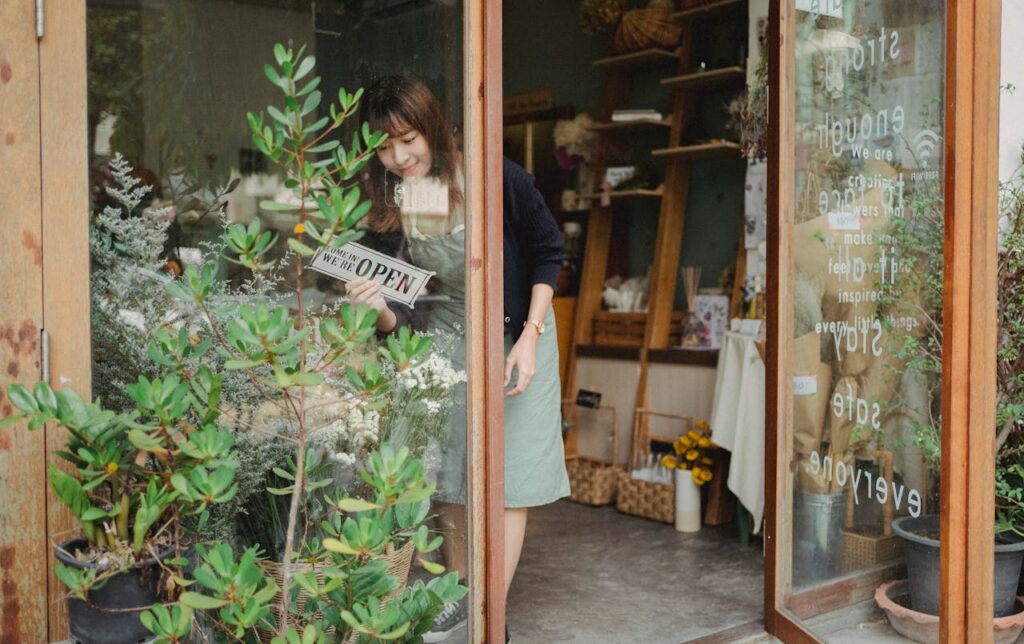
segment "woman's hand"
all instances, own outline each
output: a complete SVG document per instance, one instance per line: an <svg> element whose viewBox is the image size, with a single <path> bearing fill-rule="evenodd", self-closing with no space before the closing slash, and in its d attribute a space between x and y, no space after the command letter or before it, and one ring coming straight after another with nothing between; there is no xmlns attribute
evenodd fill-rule
<svg viewBox="0 0 1024 644"><path fill-rule="evenodd" d="M504 387L508 386L511 380L513 369L518 369L518 377L514 388L505 395L511 397L518 396L526 391L536 371L536 356L537 336L535 330L528 326L523 332L511 350L506 360L504 376Z"/></svg>
<svg viewBox="0 0 1024 644"><path fill-rule="evenodd" d="M373 280L358 277L346 283L346 294L352 304L364 304L378 312L377 329L384 331L391 331L395 326L397 321L388 306L385 299L381 293L381 284Z"/></svg>

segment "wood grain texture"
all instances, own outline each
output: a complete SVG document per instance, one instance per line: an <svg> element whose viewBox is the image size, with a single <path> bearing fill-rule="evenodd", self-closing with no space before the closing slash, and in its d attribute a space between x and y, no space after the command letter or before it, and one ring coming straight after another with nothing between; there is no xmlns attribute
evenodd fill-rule
<svg viewBox="0 0 1024 644"><path fill-rule="evenodd" d="M41 203L39 63L33 2L0 2L0 166L4 174L0 186L0 242L0 291L5 299L0 311L0 392L14 381L30 387L40 378L39 330L43 322L42 280L43 262ZM29 432L20 424L0 431L0 620L0 644L48 641L47 572L51 566L46 535L46 485L45 432ZM15 411L4 393L0 393L0 418Z"/></svg>
<svg viewBox="0 0 1024 644"><path fill-rule="evenodd" d="M997 0L979 0L974 3L974 20L972 77L974 82L972 135L973 153L971 251L971 336L969 353L963 357L971 362L968 368L971 375L969 430L970 457L968 479L967 572L970 588L967 597L965 633L970 641L987 642L992 637L991 620L994 598L987 592L978 592L974 589L993 587L994 554L984 546L991 544L995 509L994 485L995 471L996 401L997 297L998 159L999 136L1001 1Z"/></svg>
<svg viewBox="0 0 1024 644"><path fill-rule="evenodd" d="M782 612L792 587L791 572L792 537L790 528L792 513L791 436L787 430L790 417L790 367L792 359L793 315L788 306L790 302L789 291L793 273L792 244L793 212L795 205L795 174L792 147L795 140L795 8L789 3L771 3L769 13L769 85L776 90L769 93L768 172L766 363L765 423L765 531L764 618L766 630L781 638L794 629L801 630Z"/></svg>
<svg viewBox="0 0 1024 644"><path fill-rule="evenodd" d="M50 337L51 386L56 388L70 387L87 396L91 386L88 220L89 211L86 70L86 11L84 3L50 3L46 15L46 34L40 43L41 116L43 256L43 325ZM47 539L50 547L77 535L77 522L47 485ZM49 640L58 642L68 636L65 589L48 565ZM64 447L65 431L51 426L46 429L47 460L53 461L54 452Z"/></svg>
<svg viewBox="0 0 1024 644"><path fill-rule="evenodd" d="M474 385L472 397L468 398L472 417L471 477L472 499L469 509L472 534L471 543L474 563L473 624L472 637L475 642L499 642L504 640L505 615L504 522L504 403L503 380L504 352L503 324L504 304L502 284L503 256L502 113L503 99L502 86L501 0L474 0L464 4L467 43L464 55L466 70L466 122L473 124L466 145L468 167L473 168L472 194L475 202L476 224L467 254L467 277L470 295L467 299L467 327L472 337Z"/></svg>

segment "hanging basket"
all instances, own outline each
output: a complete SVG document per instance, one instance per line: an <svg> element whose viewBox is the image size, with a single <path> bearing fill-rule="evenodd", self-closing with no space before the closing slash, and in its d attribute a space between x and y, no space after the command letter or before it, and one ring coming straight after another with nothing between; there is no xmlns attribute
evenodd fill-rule
<svg viewBox="0 0 1024 644"><path fill-rule="evenodd" d="M678 45L682 35L682 26L672 18L672 10L662 7L650 7L625 11L613 36L612 46L615 53L625 53L654 48L673 49Z"/></svg>
<svg viewBox="0 0 1024 644"><path fill-rule="evenodd" d="M396 579L398 583L395 590L381 600L382 607L403 591L407 584L408 578L415 549L413 542L409 541L402 548L395 550L393 546L389 544L386 552L381 558L389 563L388 574ZM283 563L266 560L258 560L258 563L265 573L272 577L280 589L283 589ZM319 585L323 583L322 564L298 563L292 565L293 574L304 573L315 571ZM300 590L297 602L298 613L302 613L309 594ZM275 634L258 628L260 642L270 643ZM273 602L274 609L276 614L281 598L281 590L275 594ZM318 612L313 614L312 618L319 618L323 615ZM300 632L305 623L297 624ZM335 632L332 627L327 632Z"/></svg>

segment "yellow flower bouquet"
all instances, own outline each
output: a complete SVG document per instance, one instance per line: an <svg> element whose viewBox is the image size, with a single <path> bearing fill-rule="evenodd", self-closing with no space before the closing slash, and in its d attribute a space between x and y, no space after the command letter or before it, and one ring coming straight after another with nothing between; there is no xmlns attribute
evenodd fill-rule
<svg viewBox="0 0 1024 644"><path fill-rule="evenodd" d="M716 446L710 437L711 429L707 421L700 420L695 423L695 427L677 438L673 443L674 454L667 454L661 458L661 463L665 468L686 470L690 471L694 483L700 486L712 480L713 474L711 467L714 462L711 456L712 451Z"/></svg>

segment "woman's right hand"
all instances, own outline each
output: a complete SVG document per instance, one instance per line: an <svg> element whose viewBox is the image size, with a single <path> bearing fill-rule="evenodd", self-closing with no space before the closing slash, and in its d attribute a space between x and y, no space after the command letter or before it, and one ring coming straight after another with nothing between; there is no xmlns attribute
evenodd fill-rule
<svg viewBox="0 0 1024 644"><path fill-rule="evenodd" d="M386 301L381 292L381 284L373 280L358 277L346 283L346 294L350 302L355 305L364 304L378 312L377 328L383 331L391 331L395 326L397 321L393 313L387 305Z"/></svg>

